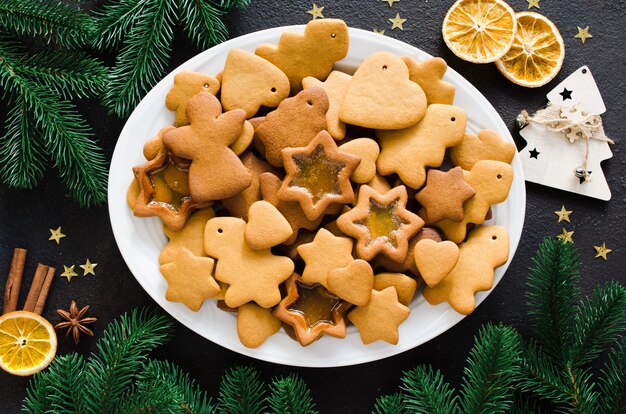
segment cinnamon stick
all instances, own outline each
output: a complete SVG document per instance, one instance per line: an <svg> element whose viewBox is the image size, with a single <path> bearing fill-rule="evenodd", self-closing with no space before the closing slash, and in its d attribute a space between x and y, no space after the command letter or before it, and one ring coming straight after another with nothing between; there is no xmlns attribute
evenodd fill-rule
<svg viewBox="0 0 626 414"><path fill-rule="evenodd" d="M48 267L46 275L33 312L40 315L43 311L50 288L52 282L56 271L56 269L52 267Z"/></svg>
<svg viewBox="0 0 626 414"><path fill-rule="evenodd" d="M33 312L34 310L44 284L48 270L48 266L38 263L35 274L23 309L27 311Z"/></svg>
<svg viewBox="0 0 626 414"><path fill-rule="evenodd" d="M17 306L24 269L27 252L27 250L22 248L15 248L14 251L9 273L5 287L3 309L3 314L17 310Z"/></svg>

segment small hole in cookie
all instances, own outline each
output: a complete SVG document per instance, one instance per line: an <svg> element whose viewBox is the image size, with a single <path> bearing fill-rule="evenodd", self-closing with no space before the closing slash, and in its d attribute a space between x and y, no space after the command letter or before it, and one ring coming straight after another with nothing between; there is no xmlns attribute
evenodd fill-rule
<svg viewBox="0 0 626 414"><path fill-rule="evenodd" d="M492 238L492 240L497 240L497 236L495 235L493 235Z"/></svg>
<svg viewBox="0 0 626 414"><path fill-rule="evenodd" d="M331 38L336 38L336 33L331 33Z"/></svg>
<svg viewBox="0 0 626 414"><path fill-rule="evenodd" d="M314 103L310 100L307 100L307 105L312 106L313 104Z"/></svg>
<svg viewBox="0 0 626 414"><path fill-rule="evenodd" d="M202 86L206 89L210 88L209 87L209 84L207 83L206 83Z"/></svg>
<svg viewBox="0 0 626 414"><path fill-rule="evenodd" d="M223 234L223 229L222 228L218 228L217 231L217 232L221 234L222 232Z"/></svg>
<svg viewBox="0 0 626 414"><path fill-rule="evenodd" d="M454 118L453 116L451 119L451 122L455 122L456 120L455 116Z"/></svg>
<svg viewBox="0 0 626 414"><path fill-rule="evenodd" d="M498 181L499 180L502 178L502 174L498 174L497 177Z"/></svg>
<svg viewBox="0 0 626 414"><path fill-rule="evenodd" d="M386 66L388 65L383 65L382 68L383 71L386 71L388 67Z"/></svg>
<svg viewBox="0 0 626 414"><path fill-rule="evenodd" d="M276 92L276 88L274 87L272 87L271 90L271 92L275 93Z"/></svg>

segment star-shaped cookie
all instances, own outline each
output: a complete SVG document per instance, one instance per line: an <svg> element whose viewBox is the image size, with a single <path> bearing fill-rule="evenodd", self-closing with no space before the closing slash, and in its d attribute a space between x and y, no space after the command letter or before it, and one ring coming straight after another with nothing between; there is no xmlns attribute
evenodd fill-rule
<svg viewBox="0 0 626 414"><path fill-rule="evenodd" d="M399 302L395 287L390 286L380 291L373 290L371 296L369 303L365 306L357 307L348 314L348 318L358 329L363 343L366 344L372 343L378 340L382 340L391 344L397 344L399 340L398 326L409 317L410 312L409 308Z"/></svg>
<svg viewBox="0 0 626 414"><path fill-rule="evenodd" d="M351 210L341 215L337 220L337 225L342 232L357 239L357 253L359 258L370 261L378 254L382 253L392 260L402 264L408 253L409 239L419 231L424 225L424 221L418 216L406 209L406 205L408 197L406 187L398 186L383 195L367 185L361 185L359 192L357 205Z"/></svg>
<svg viewBox="0 0 626 414"><path fill-rule="evenodd" d="M322 216L330 205L335 203L344 204L354 202L354 194L350 180L350 176L360 163L360 158L339 150L335 142L328 132L322 131L305 147L283 149L282 154L284 166L287 174L277 196L284 201L295 201L299 202L303 212L309 220L315 220Z"/></svg>
<svg viewBox="0 0 626 414"><path fill-rule="evenodd" d="M159 264L161 265L175 260L181 247L183 247L187 249L197 256L207 256L204 250L204 231L207 221L215 216L215 211L211 208L206 208L194 212L187 221L184 227L178 231L173 231L164 225L164 231L169 240L159 255Z"/></svg>
<svg viewBox="0 0 626 414"><path fill-rule="evenodd" d="M463 203L474 195L475 191L464 179L463 171L461 167L456 167L446 172L438 170L432 169L428 171L426 185L421 191L416 194L415 199L424 207L421 216L427 223L434 223L445 218L455 221L462 221L464 216Z"/></svg>
<svg viewBox="0 0 626 414"><path fill-rule="evenodd" d="M168 283L168 288L166 292L166 299L170 301L182 303L195 312L199 310L205 300L213 297L220 292L220 287L211 274L214 266L214 261L212 258L196 256L189 250L185 248L181 248L178 255L174 261L161 265L160 270Z"/></svg>
<svg viewBox="0 0 626 414"><path fill-rule="evenodd" d="M145 217L158 216L171 230L179 230L183 227L192 211L206 207L211 204L207 202L198 203L190 197L187 181L189 164L181 159L174 157L166 148L161 148L156 157L146 163L133 167L133 172L140 187L140 191L133 210L134 215L138 217ZM173 188L168 185L168 173L172 178L172 182L178 184L178 188Z"/></svg>
<svg viewBox="0 0 626 414"><path fill-rule="evenodd" d="M298 247L297 251L306 264L302 276L302 280L307 283L319 283L328 289L327 276L332 270L348 266L354 260L352 253L353 241L349 238L336 236L326 229L321 228L311 243L304 244Z"/></svg>
<svg viewBox="0 0 626 414"><path fill-rule="evenodd" d="M296 338L305 347L318 339L323 335L328 335L339 338L344 338L346 333L345 314L351 305L333 295L320 285L304 283L298 274L294 274L286 283L287 295L273 311L273 315L289 326L293 327Z"/></svg>
<svg viewBox="0 0 626 414"><path fill-rule="evenodd" d="M271 173L264 173L259 176L259 184L263 200L268 201L276 207L290 224L293 231L292 235L284 244L289 245L293 244L297 239L300 229L313 230L317 229L321 223L322 217L310 221L303 213L299 203L294 201L283 201L279 199L278 192L281 187L282 181L278 177Z"/></svg>

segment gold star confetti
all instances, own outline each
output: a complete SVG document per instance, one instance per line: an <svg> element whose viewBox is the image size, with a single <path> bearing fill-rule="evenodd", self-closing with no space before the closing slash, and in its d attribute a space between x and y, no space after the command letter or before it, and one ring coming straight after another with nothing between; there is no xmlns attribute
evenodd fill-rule
<svg viewBox="0 0 626 414"><path fill-rule="evenodd" d="M379 30L375 28L373 28L373 32L377 34L384 35L385 31L384 29L380 30Z"/></svg>
<svg viewBox="0 0 626 414"><path fill-rule="evenodd" d="M63 265L64 269L64 272L60 275L63 277L67 278L67 279L69 283L73 277L78 276L78 274L74 271L75 265L70 266L70 267Z"/></svg>
<svg viewBox="0 0 626 414"><path fill-rule="evenodd" d="M401 30L403 30L403 23L407 21L407 19L404 19L400 17L399 13L397 13L394 19L389 19L389 20L392 24L391 30L398 28Z"/></svg>
<svg viewBox="0 0 626 414"><path fill-rule="evenodd" d="M563 205L562 208L560 211L556 211L553 213L557 214L558 218L558 223L565 221L570 222L570 218L569 217L572 212L573 214L573 211L567 211Z"/></svg>
<svg viewBox="0 0 626 414"><path fill-rule="evenodd" d="M529 9L533 7L540 8L539 3L540 0L527 0L528 4L528 9Z"/></svg>
<svg viewBox="0 0 626 414"><path fill-rule="evenodd" d="M85 276L89 274L91 274L95 276L95 271L94 269L97 265L97 263L91 263L89 259L87 259L85 263L85 264L78 266L83 269L84 273L83 276Z"/></svg>
<svg viewBox="0 0 626 414"><path fill-rule="evenodd" d="M561 234L556 237L565 243L573 243L573 241L572 237L574 233L574 231L568 232L564 227Z"/></svg>
<svg viewBox="0 0 626 414"><path fill-rule="evenodd" d="M574 37L577 38L581 39L582 43L585 43L586 39L594 37L589 33L589 26L588 26L584 28L578 27L577 26L578 32Z"/></svg>
<svg viewBox="0 0 626 414"><path fill-rule="evenodd" d="M319 18L324 18L322 12L324 8L322 5L322 7L318 7L314 2L312 8L312 9L306 12L311 15L313 20Z"/></svg>
<svg viewBox="0 0 626 414"><path fill-rule="evenodd" d="M601 246L594 246L594 250L595 249L597 253L594 258L597 258L602 257L606 262L607 258L607 254L608 254L613 251L612 250L606 247L605 243L603 242Z"/></svg>
<svg viewBox="0 0 626 414"><path fill-rule="evenodd" d="M51 234L50 238L47 240L52 240L56 241L57 244L60 244L60 239L66 237L61 231L61 226L59 226L56 230L50 229L49 230Z"/></svg>
<svg viewBox="0 0 626 414"><path fill-rule="evenodd" d="M387 2L390 8L392 7L394 3L399 1L401 0L382 0L380 1Z"/></svg>

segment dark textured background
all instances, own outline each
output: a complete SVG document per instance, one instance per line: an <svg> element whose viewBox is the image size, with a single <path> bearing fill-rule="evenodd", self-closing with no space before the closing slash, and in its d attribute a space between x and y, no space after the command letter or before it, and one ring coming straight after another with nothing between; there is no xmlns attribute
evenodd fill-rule
<svg viewBox="0 0 626 414"><path fill-rule="evenodd" d="M297 372L308 382L321 412L367 413L371 411L375 397L396 390L402 372L417 364L429 363L440 369L449 381L458 384L473 336L484 322L499 321L516 326L525 336L530 333L524 302L524 285L531 258L543 237L559 233L564 224L572 231L583 261L581 283L584 294L596 284L615 279L624 281L626 225L626 159L623 138L624 103L626 77L624 44L626 30L625 1L540 0L541 12L554 21L563 35L566 46L565 64L557 79L545 87L534 90L516 86L500 75L494 65L475 65L459 60L446 48L440 33L442 19L453 0L401 0L391 9L380 0L317 0L326 17L342 18L351 26L368 30L386 28L386 35L402 40L437 56L441 56L485 95L499 112L521 147L523 143L514 127L515 116L523 109L536 110L545 103L545 95L556 84L585 63L591 68L608 109L603 118L607 135L615 139L614 158L603 164L613 196L611 202L603 202L531 184L526 185L528 200L524 232L513 262L501 283L475 313L444 334L416 349L382 361L351 367L331 369L303 369L266 363L250 359L215 345L178 324L175 339L158 350L156 357L169 359L187 371L212 395L216 395L220 378L225 369L235 364L253 364L266 380L275 375ZM53 309L67 308L71 299L77 299L80 305L91 305L93 315L99 318L95 328L97 338L108 322L129 309L153 303L128 270L118 251L110 227L107 208L80 209L67 196L54 171L50 171L45 181L34 191L16 191L0 184L0 298L3 291L13 247L20 246L29 250L20 306L25 298L37 261L52 265L82 264L87 257L98 264L96 276L78 277L69 283L59 277L53 285L44 315L54 323L59 320ZM230 13L226 20L232 37L276 26L306 23L311 3L307 1L252 0L250 8ZM108 115L101 106L94 102L80 105L110 159L124 121ZM0 413L18 413L29 380L0 373ZM199 52L178 31L169 71ZM83 339L77 348L70 340L60 336L59 354L76 350L86 354L94 350L95 338ZM593 246L604 242L613 250L607 262L595 258ZM572 224L558 223L554 212L563 204L572 211ZM397 11L407 20L404 31L390 29L388 18L394 17ZM50 229L61 225L66 236L59 246L48 240ZM584 44L574 38L576 26L588 26L593 37ZM510 5L518 12L527 8L526 0L509 0Z"/></svg>

